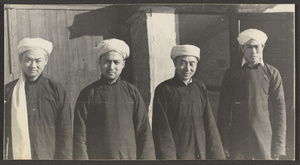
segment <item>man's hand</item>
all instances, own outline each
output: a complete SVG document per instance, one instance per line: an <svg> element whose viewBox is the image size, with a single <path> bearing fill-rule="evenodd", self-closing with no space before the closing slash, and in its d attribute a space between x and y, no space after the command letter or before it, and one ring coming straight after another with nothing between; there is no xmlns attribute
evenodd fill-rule
<svg viewBox="0 0 300 165"><path fill-rule="evenodd" d="M279 160L280 155L276 154L273 154L275 155L272 155L272 159L275 160Z"/></svg>
<svg viewBox="0 0 300 165"><path fill-rule="evenodd" d="M224 148L224 153L226 157L227 160L230 156L230 154L228 150L228 149Z"/></svg>

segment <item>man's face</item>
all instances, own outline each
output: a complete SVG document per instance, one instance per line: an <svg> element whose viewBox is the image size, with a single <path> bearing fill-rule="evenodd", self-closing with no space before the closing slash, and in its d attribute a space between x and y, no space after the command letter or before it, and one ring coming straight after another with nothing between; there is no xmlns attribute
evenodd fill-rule
<svg viewBox="0 0 300 165"><path fill-rule="evenodd" d="M242 51L244 52L244 56L247 62L251 64L254 64L260 61L263 55L263 51L264 47L263 44L262 44L256 40L250 40L246 42L242 47Z"/></svg>
<svg viewBox="0 0 300 165"><path fill-rule="evenodd" d="M198 61L196 57L192 56L179 56L174 60L174 64L176 69L177 76L178 75L181 80L186 81L190 80L193 75L194 75L197 68L197 65Z"/></svg>
<svg viewBox="0 0 300 165"><path fill-rule="evenodd" d="M43 50L39 49L34 49L36 50L31 50L24 53L23 54L21 60L23 72L33 81L37 79L43 71L45 66L47 65L48 59L46 56L47 53Z"/></svg>
<svg viewBox="0 0 300 165"><path fill-rule="evenodd" d="M100 66L102 74L102 75L111 80L114 80L118 78L122 71L125 65L125 61L122 56L118 53L114 51L111 51L106 53L100 57Z"/></svg>

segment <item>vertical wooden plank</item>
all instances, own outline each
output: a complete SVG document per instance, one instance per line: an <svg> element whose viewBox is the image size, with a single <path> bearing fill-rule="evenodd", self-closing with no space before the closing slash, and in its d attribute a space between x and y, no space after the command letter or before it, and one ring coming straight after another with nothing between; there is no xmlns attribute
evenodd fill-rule
<svg viewBox="0 0 300 165"><path fill-rule="evenodd" d="M47 37L53 44L53 50L50 57L47 65L48 65L44 72L47 77L49 77L53 78L57 81L60 81L60 79L58 75L56 75L62 73L59 71L57 71L57 64L59 53L59 49L57 41L57 36L58 38L57 31L56 12L55 10L46 10L44 11L45 13L46 25L45 25Z"/></svg>
<svg viewBox="0 0 300 165"><path fill-rule="evenodd" d="M76 38L77 50L78 66L78 76L81 78L77 80L78 84L78 86L79 92L83 87L84 89L86 79L88 78L86 77L87 73L86 56L87 46L86 39L85 41L86 36L81 36L83 37ZM77 14L85 13L84 12L84 11L78 11Z"/></svg>
<svg viewBox="0 0 300 165"><path fill-rule="evenodd" d="M51 70L51 63L53 63L52 59L54 55L53 55L55 52L55 43L53 41L52 33L53 33L52 31L53 27L52 29L53 21L51 15L52 10L45 10L44 13L44 19L48 20L45 23L45 31L46 35L50 42L51 41L53 44L53 50L51 54L49 59L48 60L47 66L44 68L43 75L46 77L51 77L51 74L49 74Z"/></svg>
<svg viewBox="0 0 300 165"><path fill-rule="evenodd" d="M92 36L89 38L88 45L90 45L89 49L87 53L88 57L87 55L88 71L89 71L88 76L88 84L89 84L99 79L99 62L97 54L97 52L96 48L99 43L99 42L103 40L103 37L101 36Z"/></svg>
<svg viewBox="0 0 300 165"><path fill-rule="evenodd" d="M87 73L85 71L85 67L86 57L85 53L86 47L87 46L85 42L84 41L84 35L83 37L77 38L77 44L78 66L78 72L80 79L78 81L78 87L80 91L83 87L84 82L85 84L85 80L83 80L87 77L85 77Z"/></svg>
<svg viewBox="0 0 300 165"><path fill-rule="evenodd" d="M53 45L53 50L50 58L50 60L51 58L48 72L48 76L54 79L55 80L60 82L60 75L61 73L58 62L60 58L60 51L58 41L58 37L59 37L57 32L58 28L57 30L58 25L56 20L57 18L57 14L55 10L45 10L45 13L49 13L50 15L51 16L46 15L47 19L49 19L46 24L47 28L49 29L48 34L50 40L52 41Z"/></svg>
<svg viewBox="0 0 300 165"><path fill-rule="evenodd" d="M35 38L36 37L40 38L47 39L46 36L47 38L45 31L45 21L46 21L44 17L44 11L42 10L29 10L30 23L31 37Z"/></svg>
<svg viewBox="0 0 300 165"><path fill-rule="evenodd" d="M31 36L30 25L30 20L29 11L27 10L19 10L18 8L17 13L17 21L20 26L17 27L18 34L17 39L18 37L18 42L24 38L27 38Z"/></svg>
<svg viewBox="0 0 300 165"><path fill-rule="evenodd" d="M67 17L66 13L68 13L64 10L60 10L56 11L57 14L56 18L57 38L57 49L59 49L59 54L56 54L59 58L58 62L59 66L60 80L65 86L66 88L67 82L69 82L69 68L68 61L69 57L68 50L69 45L68 44L68 40L67 21Z"/></svg>
<svg viewBox="0 0 300 165"><path fill-rule="evenodd" d="M87 36L83 36L77 39L78 42L77 43L78 61L79 77L80 77L79 82L79 90L80 90L86 86L86 82L88 77L88 71L87 60L87 56L91 56L86 54L90 51L89 46L89 44L87 44L89 37Z"/></svg>
<svg viewBox="0 0 300 165"><path fill-rule="evenodd" d="M8 26L9 42L9 49L11 60L11 68L13 76L13 79L15 79L19 78L20 73L19 66L19 62L17 48L17 20L16 9L8 9L8 22L9 28Z"/></svg>
<svg viewBox="0 0 300 165"><path fill-rule="evenodd" d="M26 10L17 9L17 22L19 26L17 26L17 39L16 44L18 44L22 39L30 37L31 34L30 29L30 21L29 12L30 11ZM19 60L17 62L20 67L21 67ZM19 58L18 53L14 55L18 57L17 58ZM17 48L16 49L17 51ZM21 68L20 69L21 71Z"/></svg>
<svg viewBox="0 0 300 165"><path fill-rule="evenodd" d="M77 43L76 39L71 39L73 40L69 40L68 45L69 43L69 53L68 51L69 57L68 61L69 69L69 77L70 75L69 87L71 103L71 107L74 107L77 97L79 93L78 84L78 79L79 81L80 77L78 77L78 60L77 47ZM67 27L70 27L73 23L74 17L77 13L76 11L67 11Z"/></svg>
<svg viewBox="0 0 300 165"><path fill-rule="evenodd" d="M95 75L92 76L96 76L99 80L101 77L101 70L99 65L99 61L97 60L99 60L96 55L96 61L97 61L95 65L96 65L97 70L95 71ZM97 47L99 43L103 40L103 36L94 36L95 49ZM95 50L95 53L97 53L97 50Z"/></svg>
<svg viewBox="0 0 300 165"><path fill-rule="evenodd" d="M10 75L11 71L9 67L10 67L9 59L8 46L8 41L7 24L8 26L7 17L7 11L8 10L4 9L4 85L11 81L10 79ZM1 111L3 112L0 114L4 115L0 117L3 119L1 123L2 125L2 127L1 127L3 131L3 137L6 137L5 130L5 124L4 126L5 120L5 115L6 117L5 111ZM3 139L1 143L3 147L2 150L3 155L2 158L4 161L6 158L6 147L3 146L7 146L5 144L5 139ZM7 105L3 104L3 108L5 108L5 106ZM6 93L4 92L3 92L4 94ZM3 91L3 86L2 89Z"/></svg>
<svg viewBox="0 0 300 165"><path fill-rule="evenodd" d="M86 51L85 55L86 53L86 58L85 65L87 73L85 84L90 84L92 76L94 65L93 63L97 62L96 61L92 61L93 57L96 56L94 48L93 38L92 36L88 36L88 38L86 38L87 47Z"/></svg>
<svg viewBox="0 0 300 165"><path fill-rule="evenodd" d="M8 28L7 9L6 11L5 9L4 14L4 84L6 84L13 80L12 78L11 65L11 61L9 51Z"/></svg>

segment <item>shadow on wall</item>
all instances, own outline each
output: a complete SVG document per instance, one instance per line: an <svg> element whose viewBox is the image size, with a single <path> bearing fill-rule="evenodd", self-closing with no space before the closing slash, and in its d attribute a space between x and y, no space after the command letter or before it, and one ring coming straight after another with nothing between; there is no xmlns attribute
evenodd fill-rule
<svg viewBox="0 0 300 165"><path fill-rule="evenodd" d="M97 36L103 36L103 38L111 38L116 37L117 27L117 12L118 6L110 6L106 7L95 10L88 12L75 15L73 24L69 27L68 27L70 34L70 35L69 39L73 39L81 37L86 35Z"/></svg>
<svg viewBox="0 0 300 165"><path fill-rule="evenodd" d="M87 12L75 15L74 20L72 25L68 27L70 33L69 38L70 40L78 38L85 36L95 36L95 48L99 42L103 39L113 38L117 38L122 40L126 42L129 46L131 48L130 28L128 26L125 22L137 9L140 6L136 5L111 5L113 6L108 6ZM130 58L126 59L126 64L121 75L122 79L127 81L133 84L132 67L132 58L130 54Z"/></svg>

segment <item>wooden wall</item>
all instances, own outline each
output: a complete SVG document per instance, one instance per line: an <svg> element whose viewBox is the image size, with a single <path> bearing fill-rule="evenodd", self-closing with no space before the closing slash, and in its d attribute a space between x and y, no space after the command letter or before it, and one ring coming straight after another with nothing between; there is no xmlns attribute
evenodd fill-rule
<svg viewBox="0 0 300 165"><path fill-rule="evenodd" d="M92 11L88 9L79 9L47 8L29 8L18 7L14 8L5 8L5 54L4 60L5 66L4 72L5 76L4 80L5 84L11 81L19 78L20 71L17 50L17 43L22 39L26 37L39 37L53 42L54 48L49 60L48 64L45 68L44 75L45 76L62 83L68 92L71 102L71 107L73 109L79 93L84 87L98 79L100 74L100 70L97 60L95 46L105 37L107 38L114 37L115 33L114 25L115 25L114 17L116 12L113 10L109 10L99 7L98 11L102 11L98 18L95 10ZM80 19L91 20L84 25L95 29L88 29L94 31L102 24L97 23L97 26L88 25L95 23L94 19L99 22L110 22L109 24L105 24L106 28L104 32L100 32L96 34L89 34L89 32L83 32L88 28L82 28L81 30L82 25L74 25L74 17L78 16ZM77 34L70 40L70 29L71 25ZM93 18L90 17L92 12Z"/></svg>

